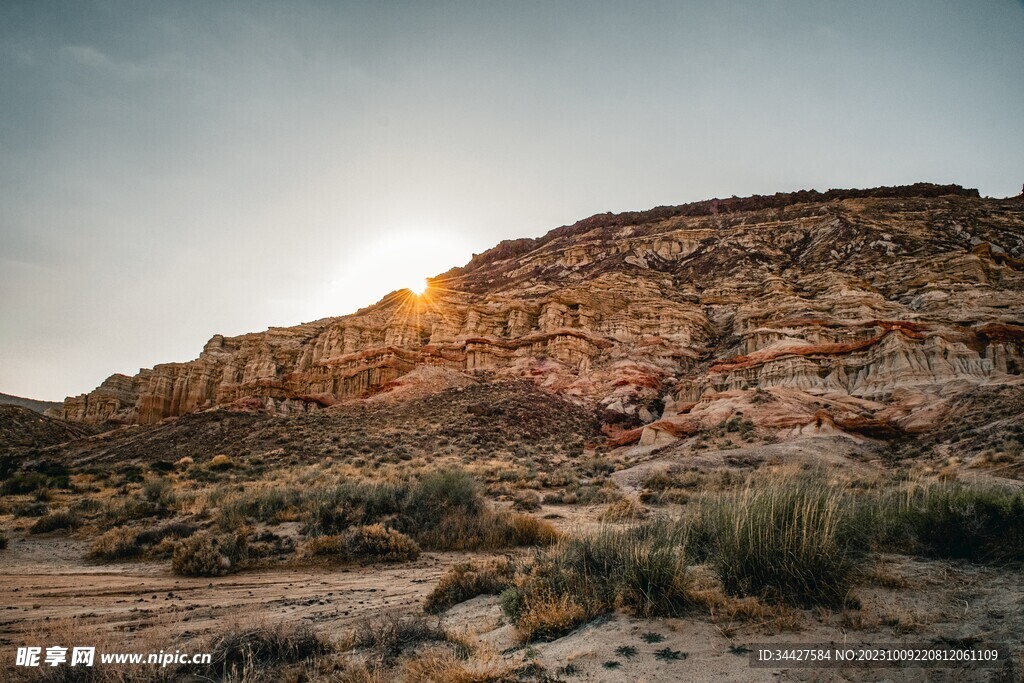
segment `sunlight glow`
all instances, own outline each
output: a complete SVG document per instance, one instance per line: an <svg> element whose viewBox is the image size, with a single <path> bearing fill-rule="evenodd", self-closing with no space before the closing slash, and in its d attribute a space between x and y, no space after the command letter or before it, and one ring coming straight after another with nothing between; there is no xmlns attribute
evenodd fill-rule
<svg viewBox="0 0 1024 683"><path fill-rule="evenodd" d="M421 280L416 280L407 285L407 289L417 296L422 296L426 291L429 285L425 278Z"/></svg>

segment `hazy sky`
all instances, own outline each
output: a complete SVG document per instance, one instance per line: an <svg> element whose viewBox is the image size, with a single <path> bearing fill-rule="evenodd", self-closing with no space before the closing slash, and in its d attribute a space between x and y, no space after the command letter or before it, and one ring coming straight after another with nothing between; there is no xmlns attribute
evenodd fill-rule
<svg viewBox="0 0 1024 683"><path fill-rule="evenodd" d="M640 209L718 196L929 181L962 183L994 196L1017 194L1024 180L1024 6L1016 0L607 2L587 1L238 3L0 1L0 391L53 400L92 389L109 374L194 358L212 333L236 334L348 313L417 278L447 270L504 238L532 236L598 212Z"/></svg>

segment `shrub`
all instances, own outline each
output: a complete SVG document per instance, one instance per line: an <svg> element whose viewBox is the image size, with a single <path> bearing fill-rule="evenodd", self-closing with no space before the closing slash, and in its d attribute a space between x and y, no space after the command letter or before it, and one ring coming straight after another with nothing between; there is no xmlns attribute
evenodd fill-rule
<svg viewBox="0 0 1024 683"><path fill-rule="evenodd" d="M9 540L6 534L0 531L0 550L3 550L7 548L9 544Z"/></svg>
<svg viewBox="0 0 1024 683"><path fill-rule="evenodd" d="M303 547L303 553L308 556L319 557L324 557L340 561L345 558L345 545L343 536L338 534L313 537L307 540Z"/></svg>
<svg viewBox="0 0 1024 683"><path fill-rule="evenodd" d="M749 486L732 494L720 496L711 513L714 538L713 560L727 593L759 596L771 602L788 602L801 606L842 604L848 595L855 572L862 563L868 539L858 524L854 501L845 491L814 476L807 476L795 480L770 482L755 489Z"/></svg>
<svg viewBox="0 0 1024 683"><path fill-rule="evenodd" d="M47 486L49 479L46 475L39 472L18 472L9 477L0 488L0 493L7 495L15 495L32 493Z"/></svg>
<svg viewBox="0 0 1024 683"><path fill-rule="evenodd" d="M140 555L143 548L136 543L137 535L135 531L126 527L120 527L109 530L95 539L92 544L88 556L94 559L108 561L131 558Z"/></svg>
<svg viewBox="0 0 1024 683"><path fill-rule="evenodd" d="M516 510L525 511L535 511L541 509L541 500L540 496L536 491L530 490L525 490L517 493L514 497L512 508Z"/></svg>
<svg viewBox="0 0 1024 683"><path fill-rule="evenodd" d="M379 524L355 527L345 535L345 554L350 560L361 561L394 563L416 560L420 554L420 548L413 540L404 534Z"/></svg>
<svg viewBox="0 0 1024 683"><path fill-rule="evenodd" d="M567 634L591 619L593 615L570 595L557 595L545 594L533 597L525 601L516 624L517 632L523 642L554 640Z"/></svg>
<svg viewBox="0 0 1024 683"><path fill-rule="evenodd" d="M928 556L965 559L978 562L1024 561L1024 492L997 486L969 485L957 482L943 482L920 486L911 486L882 500L876 513L875 527L882 530L882 544L904 550L908 544L917 552Z"/></svg>
<svg viewBox="0 0 1024 683"><path fill-rule="evenodd" d="M217 471L221 471L229 469L234 466L233 460L227 454L218 454L213 457L209 463L208 468Z"/></svg>
<svg viewBox="0 0 1024 683"><path fill-rule="evenodd" d="M244 558L245 548L245 536L241 534L228 535L216 537L205 531L195 534L179 542L172 555L172 570L178 574L188 576L219 576L235 570Z"/></svg>
<svg viewBox="0 0 1024 683"><path fill-rule="evenodd" d="M499 514L489 509L484 509L476 515L449 514L443 517L430 528L419 533L416 537L423 546L436 550L473 550L506 548L512 546L547 545L557 539L557 532L550 523L527 515L516 513Z"/></svg>
<svg viewBox="0 0 1024 683"><path fill-rule="evenodd" d="M42 502L34 502L23 505L14 508L13 513L15 517L40 517L46 515L49 511L49 506Z"/></svg>
<svg viewBox="0 0 1024 683"><path fill-rule="evenodd" d="M427 613L438 614L455 605L481 595L491 594L497 595L511 586L514 570L512 563L507 560L491 560L466 562L455 565L442 577L437 585L425 600L424 609Z"/></svg>
<svg viewBox="0 0 1024 683"><path fill-rule="evenodd" d="M80 520L74 515L68 511L60 511L62 512L51 513L39 518L30 528L30 533L35 534L52 532L58 530L70 530L80 526Z"/></svg>
<svg viewBox="0 0 1024 683"><path fill-rule="evenodd" d="M172 490L171 482L164 478L160 477L153 477L146 481L143 488L143 494L145 499L150 502L162 507L168 507L174 504L176 497Z"/></svg>
<svg viewBox="0 0 1024 683"><path fill-rule="evenodd" d="M374 653L381 664L388 665L392 663L405 651L425 643L447 642L449 637L439 624L431 622L421 615L403 616L396 613L388 613L373 619L365 618L359 621L349 636L347 646L357 648L364 648Z"/></svg>
<svg viewBox="0 0 1024 683"><path fill-rule="evenodd" d="M602 521L615 522L620 522L641 519L646 516L647 511L630 498L623 498L611 504L601 513L600 518Z"/></svg>
<svg viewBox="0 0 1024 683"><path fill-rule="evenodd" d="M334 646L306 623L295 624L279 623L271 626L266 625L248 628L235 627L225 635L214 638L203 650L212 654L211 663L203 673L217 680L241 680L259 669L303 662L333 652Z"/></svg>
<svg viewBox="0 0 1024 683"><path fill-rule="evenodd" d="M515 588L502 593L503 610L516 625L521 638L527 641L537 638L557 637L586 621L617 606L628 607L639 616L680 616L693 604L686 552L689 530L688 525L660 520L628 529L603 528L592 534L561 539L550 549L537 555L532 564L515 578Z"/></svg>
<svg viewBox="0 0 1024 683"><path fill-rule="evenodd" d="M426 474L417 481L410 493L405 513L421 527L428 528L436 520L456 514L460 515L475 516L479 515L484 507L482 498L474 480L469 474L461 470L442 470Z"/></svg>

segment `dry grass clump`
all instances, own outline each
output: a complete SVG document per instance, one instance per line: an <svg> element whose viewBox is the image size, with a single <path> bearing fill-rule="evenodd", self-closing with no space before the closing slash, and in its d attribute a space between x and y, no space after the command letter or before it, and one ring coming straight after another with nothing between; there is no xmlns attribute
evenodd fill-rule
<svg viewBox="0 0 1024 683"><path fill-rule="evenodd" d="M142 551L142 547L136 543L137 535L136 531L127 527L118 527L110 530L93 540L88 554L90 558L107 561L137 557Z"/></svg>
<svg viewBox="0 0 1024 683"><path fill-rule="evenodd" d="M330 641L307 624L277 623L279 624L244 627L236 626L225 634L215 637L206 644L202 651L212 653L212 662L200 673L217 680L252 680L262 671L267 668L312 661L334 651L335 647Z"/></svg>
<svg viewBox="0 0 1024 683"><path fill-rule="evenodd" d="M647 511L632 498L624 498L611 504L600 514L599 520L609 522L621 522L642 519L647 516Z"/></svg>
<svg viewBox="0 0 1024 683"><path fill-rule="evenodd" d="M356 527L348 531L345 536L345 553L351 559L360 561L381 562L391 563L411 561L418 558L420 554L420 549L416 542L404 534L379 524Z"/></svg>
<svg viewBox="0 0 1024 683"><path fill-rule="evenodd" d="M538 554L532 563L515 578L514 587L502 593L502 608L516 626L520 637L525 641L558 637L600 614L621 606L640 616L681 616L692 606L691 585L686 556L689 531L688 525L660 520L627 529L604 528L590 535L563 538L547 551Z"/></svg>
<svg viewBox="0 0 1024 683"><path fill-rule="evenodd" d="M427 597L424 604L424 611L431 614L438 614L455 605L481 595L498 595L511 586L514 574L514 565L506 559L480 561L476 560L455 565L444 574L438 584Z"/></svg>
<svg viewBox="0 0 1024 683"><path fill-rule="evenodd" d="M234 462L231 457L225 454L218 454L212 457L208 465L208 469L215 471L221 471L233 468L234 466Z"/></svg>
<svg viewBox="0 0 1024 683"><path fill-rule="evenodd" d="M139 530L128 527L114 527L93 540L88 554L90 558L102 561L113 561L138 557L154 546L158 546L165 541L172 543L172 539L186 538L196 532L196 527L182 522L174 522L148 529Z"/></svg>
<svg viewBox="0 0 1024 683"><path fill-rule="evenodd" d="M81 521L75 514L68 510L65 510L45 515L41 517L30 527L29 532L33 534L47 533L59 530L71 530L81 526Z"/></svg>
<svg viewBox="0 0 1024 683"><path fill-rule="evenodd" d="M519 546L542 546L551 544L557 537L557 531L550 523L525 514L515 513L500 514L489 508L474 516L446 515L430 528L419 533L417 537L425 547L436 550L491 550Z"/></svg>
<svg viewBox="0 0 1024 683"><path fill-rule="evenodd" d="M391 666L404 653L426 643L446 643L452 640L438 622L429 621L422 615L403 616L393 612L374 618L365 618L359 621L349 635L344 645L346 649L358 649L367 650L379 666Z"/></svg>
<svg viewBox="0 0 1024 683"><path fill-rule="evenodd" d="M246 548L246 538L244 534L230 534L215 536L206 531L202 531L180 541L172 554L172 569L174 573L186 576L220 576L236 570L244 559Z"/></svg>
<svg viewBox="0 0 1024 683"><path fill-rule="evenodd" d="M739 595L755 595L772 602L787 602L802 606L841 605L848 596L855 574L864 562L869 538L857 515L856 503L845 489L818 476L802 476L785 480L779 479L756 487L749 485L733 493L721 496L711 504L709 512L713 538L713 561L727 593Z"/></svg>
<svg viewBox="0 0 1024 683"><path fill-rule="evenodd" d="M515 621L517 633L523 642L544 641L554 640L570 633L578 627L592 619L595 615L571 596L546 594L535 595L524 602Z"/></svg>
<svg viewBox="0 0 1024 683"><path fill-rule="evenodd" d="M529 512L541 509L541 497L535 490L524 490L516 493L513 497L512 509Z"/></svg>
<svg viewBox="0 0 1024 683"><path fill-rule="evenodd" d="M487 661L468 663L449 650L441 648L431 648L406 661L402 669L402 682L407 683L500 683L513 679L514 669L499 662Z"/></svg>

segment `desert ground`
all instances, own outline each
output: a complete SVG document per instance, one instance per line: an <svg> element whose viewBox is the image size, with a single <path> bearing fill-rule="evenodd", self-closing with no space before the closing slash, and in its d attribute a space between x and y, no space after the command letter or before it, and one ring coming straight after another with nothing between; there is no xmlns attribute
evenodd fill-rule
<svg viewBox="0 0 1024 683"><path fill-rule="evenodd" d="M72 491L9 495L4 498L8 545L2 552L0 631L6 662L20 644L72 641L122 652L169 650L215 652L221 669L161 669L108 665L101 680L534 680L557 681L798 680L1020 680L1024 611L1024 590L1019 563L934 556L879 546L857 565L841 603L799 604L775 597L724 590L712 556L686 560L687 601L678 608L643 610L621 599L593 613L528 637L503 607L505 588L471 587L426 609L440 582L458 566L526 568L570 539L621 533L646 524L685 518L705 500L780 477L790 482L808 471L854 490L882 489L900 477L1019 491L1019 480L1002 478L985 468L914 461L912 475L880 460L877 444L833 434L771 443L752 435L720 448L729 431L704 437L708 446L694 450L695 440L667 447L633 445L588 458L556 457L539 467L552 473L539 491L519 479L516 458L473 470L485 506L498 518L526 515L551 528L558 538L464 543L456 550L424 550L413 557L333 557L313 553L301 509L268 517L251 506L243 523L250 538L271 538L271 551L254 551L229 570L186 576L157 544L99 557L96 546L109 528L99 507L120 505L121 477L104 478L102 468L71 476ZM961 668L751 668L751 647L771 643L829 644L853 647L887 644L950 647L1004 642L1015 654L997 666ZM240 464L187 477L193 462L159 474L170 486L157 488L145 470L126 489L142 500L164 495L171 510L124 512L128 528L180 523L217 528L227 506L203 507L203 494L224 496L224 486L244 494L268 487L264 470L248 471ZM49 508L78 509L86 520L65 529L32 532L40 517L24 516L40 496ZM300 459L271 475L276 483L333 480L338 463L309 464ZM259 659L267 632L284 641L315 637L323 648L272 661ZM69 668L16 672L29 679L68 680ZM562 435L555 421L540 423L539 434L555 452ZM389 433L400 445L424 428L416 422ZM382 465L435 468L413 458ZM382 478L401 477L398 467ZM539 459L522 455L534 468Z"/></svg>

